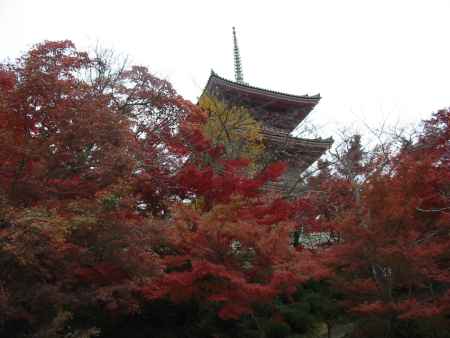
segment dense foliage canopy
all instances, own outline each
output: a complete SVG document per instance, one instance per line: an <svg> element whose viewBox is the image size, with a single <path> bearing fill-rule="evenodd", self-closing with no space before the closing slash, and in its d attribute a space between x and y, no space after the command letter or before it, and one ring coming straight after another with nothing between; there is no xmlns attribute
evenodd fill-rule
<svg viewBox="0 0 450 338"><path fill-rule="evenodd" d="M363 149L360 135L352 136L332 161L321 162L319 174L310 178L302 197L288 199L265 190L267 182L277 180L286 168L282 162L260 166L255 162L264 150L259 127L247 110L205 98L197 106L181 98L167 81L156 78L146 68L118 63L109 51L81 52L69 41L39 43L14 62L0 65L0 337L309 337L339 332L362 337L448 337L450 309L450 112L446 109L433 115L413 142L404 142L400 148L385 143L372 150ZM323 239L312 244L307 239L318 234Z"/></svg>

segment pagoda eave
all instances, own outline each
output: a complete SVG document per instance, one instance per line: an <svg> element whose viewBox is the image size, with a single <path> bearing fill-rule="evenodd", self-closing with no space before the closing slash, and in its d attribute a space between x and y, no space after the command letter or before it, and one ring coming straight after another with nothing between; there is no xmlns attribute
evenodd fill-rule
<svg viewBox="0 0 450 338"><path fill-rule="evenodd" d="M333 143L333 138L321 139L322 138L316 139L302 138L293 136L285 132L280 130L276 130L272 128L262 128L262 133L264 137L270 144L277 145L277 147L283 147L290 150L295 151L308 151L313 152L322 153L330 148Z"/></svg>
<svg viewBox="0 0 450 338"><path fill-rule="evenodd" d="M311 139L294 137L287 133L269 128L263 128L262 131L265 141L265 145L268 151L273 154L274 160L287 162L292 169L302 171L306 169L317 160L333 145L333 138L323 139Z"/></svg>
<svg viewBox="0 0 450 338"><path fill-rule="evenodd" d="M252 86L242 83L235 82L222 78L212 71L202 95L211 95L231 105L237 105L244 106L250 109L255 119L266 125L291 131L309 114L320 101L320 94L311 96L307 95L292 95Z"/></svg>
<svg viewBox="0 0 450 338"><path fill-rule="evenodd" d="M209 78L203 94L214 96L227 103L233 105L241 105L247 107L251 111L254 118L265 125L291 131L307 116L318 103L321 98L319 94L313 96L305 95L292 95L260 88L241 83L234 82L223 78L212 72Z"/></svg>
<svg viewBox="0 0 450 338"><path fill-rule="evenodd" d="M266 89L261 88L242 83L238 83L221 77L216 74L217 73L212 72L209 78L206 86L205 91L209 92L213 90L214 86L222 86L228 88L234 89L240 92L245 93L253 94L256 96L261 96L273 98L281 101L285 101L291 105L294 103L307 104L315 105L319 102L321 98L320 94L312 95L294 95Z"/></svg>

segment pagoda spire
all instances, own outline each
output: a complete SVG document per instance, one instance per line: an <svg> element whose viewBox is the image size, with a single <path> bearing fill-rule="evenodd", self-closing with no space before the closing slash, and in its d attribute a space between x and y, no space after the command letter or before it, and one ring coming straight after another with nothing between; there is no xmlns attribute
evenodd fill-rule
<svg viewBox="0 0 450 338"><path fill-rule="evenodd" d="M235 79L237 83L244 83L243 73L242 68L241 62L239 49L238 46L236 34L235 27L233 27L233 33L234 53L234 61Z"/></svg>

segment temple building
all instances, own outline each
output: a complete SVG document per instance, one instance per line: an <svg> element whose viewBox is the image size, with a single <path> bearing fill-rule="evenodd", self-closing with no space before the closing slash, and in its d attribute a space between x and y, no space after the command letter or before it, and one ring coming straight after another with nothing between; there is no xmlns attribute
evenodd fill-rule
<svg viewBox="0 0 450 338"><path fill-rule="evenodd" d="M254 119L260 123L264 140L265 152L269 153L271 161L285 161L288 165L288 170L279 182L273 184L268 188L284 193L291 193L295 188L302 173L317 160L324 152L330 148L333 142L332 138L322 139L323 138L313 139L296 137L291 134L319 102L321 98L319 94L311 96L307 95L293 95L265 89L252 86L244 82L242 68L235 30L233 26L234 59L235 71L235 81L228 80L218 75L212 70L202 95L208 95L216 98L231 106L242 106L248 109Z"/></svg>

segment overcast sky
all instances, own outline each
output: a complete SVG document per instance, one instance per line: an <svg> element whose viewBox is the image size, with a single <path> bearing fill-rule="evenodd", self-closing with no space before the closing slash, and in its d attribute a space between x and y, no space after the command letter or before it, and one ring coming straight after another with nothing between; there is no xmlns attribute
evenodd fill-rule
<svg viewBox="0 0 450 338"><path fill-rule="evenodd" d="M328 130L344 126L360 126L363 122L375 125L386 119L391 123L411 123L430 116L431 112L450 105L450 0L342 0L242 1L131 0L122 1L108 0L0 0L0 60L17 56L34 44L46 40L71 39L79 48L84 49L99 43L129 56L134 63L148 66L153 73L171 81L180 94L194 101L201 92L212 69L222 76L233 80L232 26L236 26L241 54L245 81L252 85L295 94L321 94L323 98L312 114L317 124Z"/></svg>

